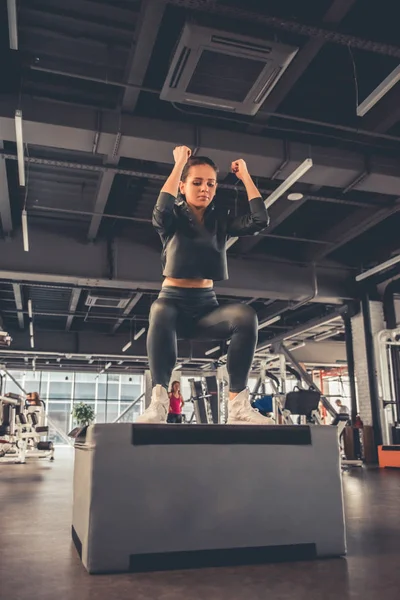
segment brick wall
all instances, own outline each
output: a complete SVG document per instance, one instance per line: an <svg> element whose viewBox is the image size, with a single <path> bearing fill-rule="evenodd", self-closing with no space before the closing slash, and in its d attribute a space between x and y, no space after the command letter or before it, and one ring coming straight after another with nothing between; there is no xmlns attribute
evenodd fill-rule
<svg viewBox="0 0 400 600"><path fill-rule="evenodd" d="M357 397L360 416L365 425L372 425L372 421L371 398L369 386L366 350L363 317L362 312L352 318L351 322L354 352L355 371L357 391ZM377 301L370 301L371 324L372 334L374 338L377 333L385 328L382 303Z"/></svg>

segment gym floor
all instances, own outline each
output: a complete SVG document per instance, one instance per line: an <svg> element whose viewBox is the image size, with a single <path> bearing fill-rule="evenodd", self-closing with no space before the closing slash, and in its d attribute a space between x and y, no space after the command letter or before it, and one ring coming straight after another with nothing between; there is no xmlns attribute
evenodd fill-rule
<svg viewBox="0 0 400 600"><path fill-rule="evenodd" d="M303 563L267 565L252 567L213 569L193 571L91 576L87 574L80 562L70 537L73 456L72 450L59 448L56 452L56 462L34 462L24 465L0 465L0 500L1 514L0 537L0 599L25 600L36 598L43 600L132 600L191 600L207 598L218 600L264 600L268 597L279 600L375 599L382 596L387 600L398 600L400 585L400 471L375 469L367 470L356 469L344 473L344 483L348 539L348 558Z"/></svg>

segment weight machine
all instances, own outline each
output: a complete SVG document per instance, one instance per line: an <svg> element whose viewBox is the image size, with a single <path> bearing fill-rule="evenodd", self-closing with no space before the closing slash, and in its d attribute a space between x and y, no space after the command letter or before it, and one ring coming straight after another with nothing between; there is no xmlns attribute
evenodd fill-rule
<svg viewBox="0 0 400 600"><path fill-rule="evenodd" d="M394 353L399 353L400 349L400 328L394 329L385 329L378 333L376 337L377 347L377 358L378 392L380 403L380 414L381 420L383 445L400 445L400 399L396 394L394 363Z"/></svg>
<svg viewBox="0 0 400 600"><path fill-rule="evenodd" d="M48 435L49 427L44 425L45 417L45 407L43 402L33 405L25 397L10 393L5 395L0 394L0 462L12 462L22 464L29 458L49 458L54 461L54 447L52 441L44 441L40 438Z"/></svg>
<svg viewBox="0 0 400 600"><path fill-rule="evenodd" d="M18 382L4 366L0 364L0 369L12 380L22 393L21 395L8 393L3 396L3 377L0 373L0 462L12 462L22 464L28 459L48 458L54 461L54 446L52 442L41 438L48 436L50 427L71 446L71 443L67 436L57 427L45 412L45 405L43 401L36 403L30 401L27 393Z"/></svg>
<svg viewBox="0 0 400 600"><path fill-rule="evenodd" d="M272 348L273 354L279 354L281 373L285 373L287 364L285 363L290 362L300 378L299 384L305 383L309 389L305 390L299 389L300 392L314 392L310 394L308 402L302 405L301 401L294 402L294 396L290 394L285 394L284 414L287 416L293 414L297 414L302 417L302 420L314 424L322 425L322 422L319 410L319 403L320 401L332 419L331 426L335 426L337 429L339 445L341 443L345 428L350 420L350 415L337 412L331 403L314 382L311 376L283 343L281 343ZM363 465L363 460L355 459L357 460L342 458L342 467L348 467L355 466L359 467ZM314 401L311 399L314 395Z"/></svg>

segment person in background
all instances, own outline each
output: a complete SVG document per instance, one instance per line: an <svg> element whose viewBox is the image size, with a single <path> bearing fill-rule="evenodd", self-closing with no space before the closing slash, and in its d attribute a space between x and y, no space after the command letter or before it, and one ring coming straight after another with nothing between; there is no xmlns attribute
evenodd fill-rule
<svg viewBox="0 0 400 600"><path fill-rule="evenodd" d="M339 399L337 399L335 403L337 407L338 412L341 414L347 414L349 413L348 408L344 405L343 405L341 400Z"/></svg>
<svg viewBox="0 0 400 600"><path fill-rule="evenodd" d="M184 405L184 401L181 394L180 389L180 385L179 381L173 381L171 387L171 391L168 393L170 402L169 411L167 421L169 423L182 423L182 410Z"/></svg>
<svg viewBox="0 0 400 600"><path fill-rule="evenodd" d="M28 393L27 396L26 401L29 406L42 406L42 401L41 403L40 397L38 392L30 392L32 393Z"/></svg>

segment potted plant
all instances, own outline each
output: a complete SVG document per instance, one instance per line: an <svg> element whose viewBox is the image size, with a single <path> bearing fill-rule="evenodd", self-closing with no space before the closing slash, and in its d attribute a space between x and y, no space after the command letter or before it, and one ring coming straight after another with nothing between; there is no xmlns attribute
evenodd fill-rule
<svg viewBox="0 0 400 600"><path fill-rule="evenodd" d="M72 414L77 423L81 427L85 427L91 424L95 419L95 415L94 408L90 404L86 404L82 402L76 404L73 409Z"/></svg>

